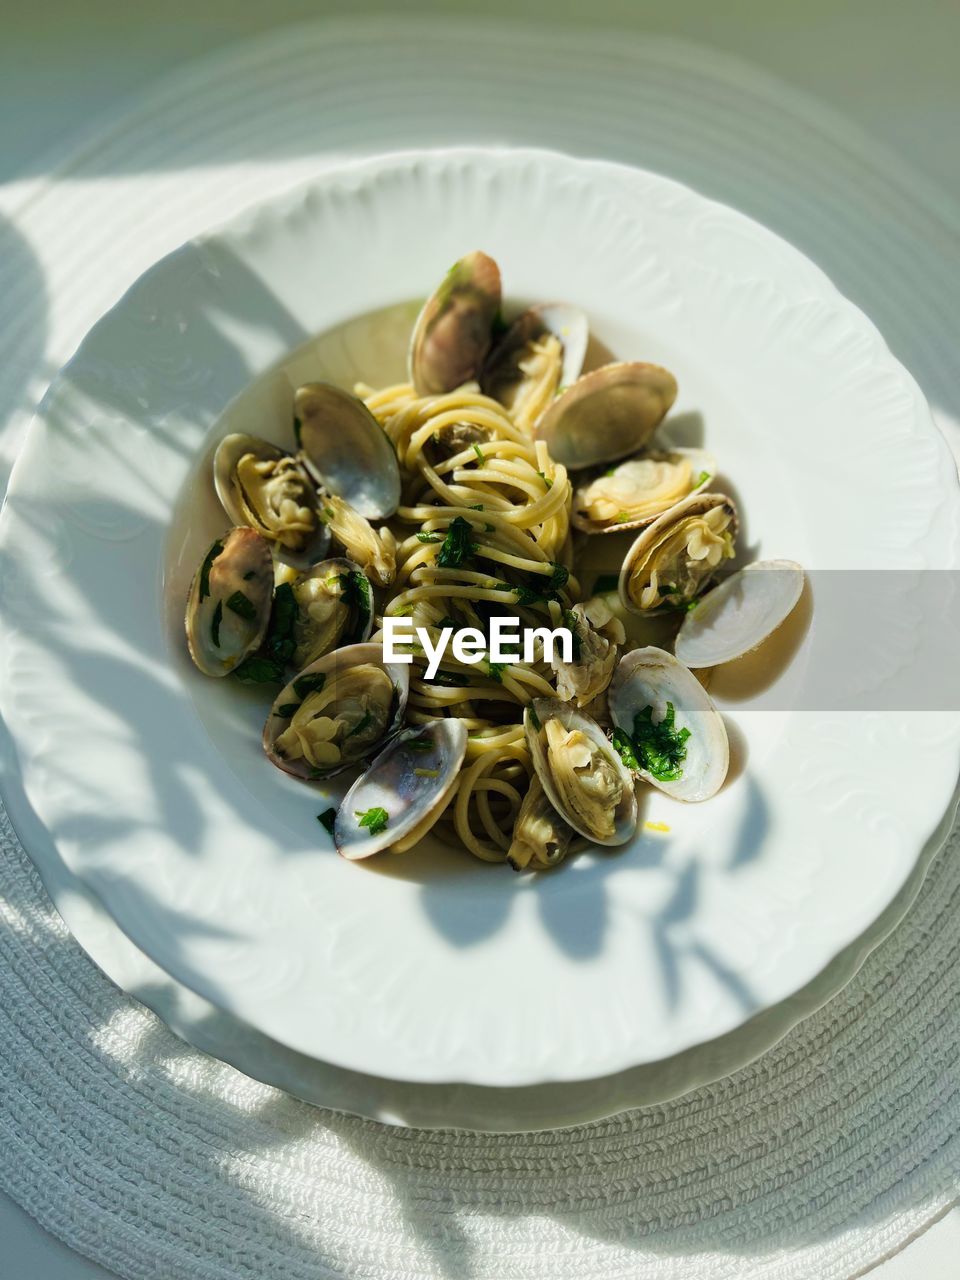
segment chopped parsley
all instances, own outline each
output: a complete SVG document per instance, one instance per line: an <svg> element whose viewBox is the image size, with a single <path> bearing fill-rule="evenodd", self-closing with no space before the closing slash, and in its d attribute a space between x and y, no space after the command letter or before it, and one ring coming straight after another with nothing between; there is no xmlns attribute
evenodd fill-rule
<svg viewBox="0 0 960 1280"><path fill-rule="evenodd" d="M631 514L627 511L621 511L617 513L613 523L620 524L625 523L631 519Z"/></svg>
<svg viewBox="0 0 960 1280"><path fill-rule="evenodd" d="M710 477L710 473L706 470L702 470L697 479L694 487L698 487L708 480Z"/></svg>
<svg viewBox="0 0 960 1280"><path fill-rule="evenodd" d="M488 661L487 665L489 677L498 683L502 683L502 672L506 669L507 663L499 663Z"/></svg>
<svg viewBox="0 0 960 1280"><path fill-rule="evenodd" d="M259 655L252 655L239 664L233 671L234 677L244 683L256 684L263 683L276 683L282 680L283 672L283 667L282 663L273 659Z"/></svg>
<svg viewBox="0 0 960 1280"><path fill-rule="evenodd" d="M242 592L238 590L227 599L226 604L229 609L240 617L247 621L253 621L256 617L256 608L252 601Z"/></svg>
<svg viewBox="0 0 960 1280"><path fill-rule="evenodd" d="M443 535L433 532L418 532L415 537L422 543L439 543L443 541Z"/></svg>
<svg viewBox="0 0 960 1280"><path fill-rule="evenodd" d="M211 625L211 635L213 643L216 647L220 648L220 626L222 621L223 611L223 606L221 601L217 601Z"/></svg>
<svg viewBox="0 0 960 1280"><path fill-rule="evenodd" d="M363 716L358 722L344 737L348 739L360 733L369 726L373 719L373 717L370 711L366 711Z"/></svg>
<svg viewBox="0 0 960 1280"><path fill-rule="evenodd" d="M675 728L675 705L668 701L663 719L657 723L653 723L653 706L648 706L635 714L632 736L619 729L613 734L613 743L624 762L629 768L646 772L659 782L676 781L683 776L683 764L687 755L686 742L691 736L688 728Z"/></svg>
<svg viewBox="0 0 960 1280"><path fill-rule="evenodd" d="M537 474L544 482L548 491L553 487L553 479L546 476L544 472L538 470Z"/></svg>
<svg viewBox="0 0 960 1280"><path fill-rule="evenodd" d="M432 682L442 686L451 687L458 687L470 685L469 677L462 673L456 673L439 670L434 676Z"/></svg>
<svg viewBox="0 0 960 1280"><path fill-rule="evenodd" d="M210 593L209 580L212 564L221 553L224 547L223 541L219 540L212 545L203 561L200 569L199 586L199 602L203 601Z"/></svg>
<svg viewBox="0 0 960 1280"><path fill-rule="evenodd" d="M531 703L527 709L529 717L534 727L537 731L541 731L542 725L538 715L533 705Z"/></svg>
<svg viewBox="0 0 960 1280"><path fill-rule="evenodd" d="M371 836L376 836L388 827L389 815L383 807L373 807L365 811L354 811L358 821L358 826L367 828Z"/></svg>
<svg viewBox="0 0 960 1280"><path fill-rule="evenodd" d="M458 516L451 523L437 557L437 563L440 567L452 569L461 567L463 561L474 556L479 546L473 536L473 529L467 520Z"/></svg>
<svg viewBox="0 0 960 1280"><path fill-rule="evenodd" d="M321 691L325 682L325 673L320 672L301 676L293 681L293 690L302 701L311 693Z"/></svg>
<svg viewBox="0 0 960 1280"><path fill-rule="evenodd" d="M321 813L317 815L317 819L324 827L331 836L334 834L334 828L337 811L333 806Z"/></svg>
<svg viewBox="0 0 960 1280"><path fill-rule="evenodd" d="M548 579L539 574L528 574L528 584L522 584L514 588L519 604L527 606L555 599L560 590L566 585L569 577L569 570L561 564L552 561L551 573Z"/></svg>
<svg viewBox="0 0 960 1280"><path fill-rule="evenodd" d="M415 768L413 772L416 777L429 778L434 779L440 776L440 769L419 768Z"/></svg>
<svg viewBox="0 0 960 1280"><path fill-rule="evenodd" d="M479 445L474 443L472 447L477 457L481 464L485 464L486 459Z"/></svg>
<svg viewBox="0 0 960 1280"><path fill-rule="evenodd" d="M358 641L363 635L371 616L372 604L370 583L363 572L359 570L351 570L340 575L339 579L343 592L344 603L357 610L357 621L347 643Z"/></svg>
<svg viewBox="0 0 960 1280"><path fill-rule="evenodd" d="M292 702L278 706L274 714L277 717L287 719L292 717L298 711L301 704L297 702Z"/></svg>
<svg viewBox="0 0 960 1280"><path fill-rule="evenodd" d="M619 574L600 574L594 583L593 590L593 594L604 594L618 589L619 581Z"/></svg>
<svg viewBox="0 0 960 1280"><path fill-rule="evenodd" d="M428 734L424 736L410 739L405 743L406 749L418 752L423 752L430 751L433 747L433 743Z"/></svg>
<svg viewBox="0 0 960 1280"><path fill-rule="evenodd" d="M582 647L582 643L578 627L578 616L571 610L564 610L562 614L562 619L564 624L571 632L573 656L573 661L578 664L581 659Z"/></svg>

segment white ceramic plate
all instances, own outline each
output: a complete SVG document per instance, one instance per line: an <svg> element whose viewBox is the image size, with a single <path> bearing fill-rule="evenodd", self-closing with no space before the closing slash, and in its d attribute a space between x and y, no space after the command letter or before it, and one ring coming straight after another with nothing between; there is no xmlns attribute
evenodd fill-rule
<svg viewBox="0 0 960 1280"><path fill-rule="evenodd" d="M314 817L326 798L279 776L259 755L260 705L195 674L183 659L177 614L190 570L219 524L213 507L195 508L192 472L226 425L223 408L259 375L283 361L233 408L229 426L246 419L264 434L283 434L289 382L308 370L378 380L382 326L356 325L305 351L310 336L425 292L452 257L477 244L498 256L513 297L565 296L587 307L596 333L615 351L669 364L682 383L676 415L697 414L743 501L751 546L817 567L957 567L957 506L949 462L917 389L864 318L801 256L751 222L654 175L534 153L444 152L360 164L249 216L160 262L94 331L49 394L15 475L2 525L5 611L3 709L18 745L27 792L69 866L96 890L131 937L180 981L298 1051L386 1077L509 1085L591 1077L662 1058L726 1032L805 985L892 902L945 811L956 782L960 725L956 716L783 714L735 708L747 755L740 777L710 805L681 810L656 796L645 816L671 825L669 838L646 833L624 854L580 858L556 874L527 881L449 854L357 867L336 859ZM909 790L899 790L899 757L908 741L914 763ZM863 517L879 507L897 512L878 529Z"/></svg>

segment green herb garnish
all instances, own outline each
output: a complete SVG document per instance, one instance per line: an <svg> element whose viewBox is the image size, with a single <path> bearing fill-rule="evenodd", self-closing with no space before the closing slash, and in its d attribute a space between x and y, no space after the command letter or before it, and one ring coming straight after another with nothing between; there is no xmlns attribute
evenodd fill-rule
<svg viewBox="0 0 960 1280"><path fill-rule="evenodd" d="M639 771L641 766L629 735L623 730L617 727L612 734L612 744L619 754L625 766L632 771Z"/></svg>
<svg viewBox="0 0 960 1280"><path fill-rule="evenodd" d="M373 807L365 811L354 811L358 821L358 826L368 828L370 835L375 836L381 833L388 826L389 816L386 810L381 807Z"/></svg>
<svg viewBox="0 0 960 1280"><path fill-rule="evenodd" d="M214 646L219 648L220 644L220 626L222 621L223 611L223 606L221 601L217 601L211 625L211 635Z"/></svg>
<svg viewBox="0 0 960 1280"><path fill-rule="evenodd" d="M527 710L529 717L534 727L537 731L541 731L542 725L538 715L533 705L529 704Z"/></svg>
<svg viewBox="0 0 960 1280"><path fill-rule="evenodd" d="M257 655L252 655L239 664L232 673L235 678L244 683L256 684L265 683L275 683L282 680L283 672L283 664L270 658Z"/></svg>
<svg viewBox="0 0 960 1280"><path fill-rule="evenodd" d="M416 768L413 771L415 776L426 778L436 778L440 776L440 769Z"/></svg>
<svg viewBox="0 0 960 1280"><path fill-rule="evenodd" d="M552 489L553 483L553 479L546 476L544 472L538 470L537 473L539 477L543 480L548 490Z"/></svg>
<svg viewBox="0 0 960 1280"><path fill-rule="evenodd" d="M443 541L443 535L433 532L418 532L415 537L422 543L439 543Z"/></svg>
<svg viewBox="0 0 960 1280"><path fill-rule="evenodd" d="M317 820L321 823L332 837L334 833L334 828L337 810L332 807L317 815Z"/></svg>
<svg viewBox="0 0 960 1280"><path fill-rule="evenodd" d="M238 590L229 597L226 602L227 607L233 612L245 620L250 621L256 619L256 608L251 600L242 592Z"/></svg>
<svg viewBox="0 0 960 1280"><path fill-rule="evenodd" d="M212 546L208 552L200 568L199 589L199 602L203 601L210 593L209 580L212 564L222 551L224 546L223 541L217 540Z"/></svg>
<svg viewBox="0 0 960 1280"><path fill-rule="evenodd" d="M629 512L625 511L619 511L614 519L614 523L618 524L622 524L628 521L631 517Z"/></svg>
<svg viewBox="0 0 960 1280"><path fill-rule="evenodd" d="M301 676L293 681L293 689L302 702L310 693L321 691L325 683L325 673L320 672Z"/></svg>
<svg viewBox="0 0 960 1280"><path fill-rule="evenodd" d="M507 663L499 663L488 661L487 666L487 672L490 678L498 683L502 683L502 672L506 669Z"/></svg>
<svg viewBox="0 0 960 1280"><path fill-rule="evenodd" d="M437 557L437 563L440 567L453 569L461 567L463 561L475 555L478 545L473 536L473 529L467 520L459 516L454 518L448 529L442 546Z"/></svg>
<svg viewBox="0 0 960 1280"><path fill-rule="evenodd" d="M405 743L406 749L417 752L426 752L432 749L434 744L429 736L422 736L424 737L412 738Z"/></svg>
<svg viewBox="0 0 960 1280"><path fill-rule="evenodd" d="M373 719L373 717L370 711L366 711L363 716L353 728L344 737L348 739L360 733L369 726Z"/></svg>
<svg viewBox="0 0 960 1280"><path fill-rule="evenodd" d="M370 618L372 610L371 588L368 580L361 570L352 570L340 575L340 581L343 591L344 602L357 610L357 622L347 643L358 641L363 636Z"/></svg>
<svg viewBox="0 0 960 1280"><path fill-rule="evenodd" d="M694 486L695 488L700 486L710 478L710 473L706 470L702 470Z"/></svg>
<svg viewBox="0 0 960 1280"><path fill-rule="evenodd" d="M485 464L486 459L479 445L474 443L472 447L477 457L481 464Z"/></svg>
<svg viewBox="0 0 960 1280"><path fill-rule="evenodd" d="M648 706L634 715L633 733L627 738L637 764L630 764L624 753L622 739L628 736L621 733L621 743L614 734L614 744L629 767L645 771L658 781L674 781L680 779L683 773L682 765L687 755L686 742L691 737L689 728L675 728L675 708L673 703L667 702L665 716L657 723L653 723L653 706Z"/></svg>
<svg viewBox="0 0 960 1280"><path fill-rule="evenodd" d="M564 610L562 614L562 619L564 624L571 632L573 656L573 661L578 664L581 659L582 647L582 643L578 627L578 616L571 610Z"/></svg>
<svg viewBox="0 0 960 1280"><path fill-rule="evenodd" d="M456 673L439 670L434 676L432 682L442 686L451 687L469 686L470 682L469 677L462 673Z"/></svg>
<svg viewBox="0 0 960 1280"><path fill-rule="evenodd" d="M297 702L291 702L279 706L273 714L277 717L287 719L291 718L299 709L301 704Z"/></svg>
<svg viewBox="0 0 960 1280"><path fill-rule="evenodd" d="M618 589L619 581L619 574L600 574L596 580L593 587L593 594L604 594Z"/></svg>

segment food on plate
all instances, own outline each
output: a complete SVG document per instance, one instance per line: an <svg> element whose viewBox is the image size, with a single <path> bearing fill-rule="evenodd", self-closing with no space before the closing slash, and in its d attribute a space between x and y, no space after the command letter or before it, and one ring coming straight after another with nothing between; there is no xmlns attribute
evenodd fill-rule
<svg viewBox="0 0 960 1280"><path fill-rule="evenodd" d="M190 655L205 675L228 675L271 692L262 745L273 765L307 783L351 771L355 777L342 802L316 815L350 861L409 849L430 832L484 860L524 870L551 869L579 848L623 846L640 828L667 829L641 820L637 789L648 785L679 801L701 802L716 794L727 776L729 752L724 720L692 668L709 668L751 651L782 623L800 598L804 572L791 561L762 562L724 576L735 556L739 519L734 500L715 489L717 462L706 449L676 447L659 430L679 394L675 376L654 362L618 361L584 371L590 330L583 311L567 303L536 304L505 318L498 263L478 250L457 262L419 312L409 346L407 383L344 389L318 379L293 391L285 444L233 433L220 442L213 459L213 485L232 527L206 553L191 586L185 623ZM627 530L635 537L627 550L614 552L620 573L596 578L591 596L580 585L582 551ZM504 618L515 618L532 642L509 661L495 661L493 641ZM675 651L634 638L647 619L674 622ZM414 640L410 662L395 661L390 635L408 619ZM474 662L446 642L457 633L474 637ZM559 653L547 637L556 627L568 632L569 650Z"/></svg>

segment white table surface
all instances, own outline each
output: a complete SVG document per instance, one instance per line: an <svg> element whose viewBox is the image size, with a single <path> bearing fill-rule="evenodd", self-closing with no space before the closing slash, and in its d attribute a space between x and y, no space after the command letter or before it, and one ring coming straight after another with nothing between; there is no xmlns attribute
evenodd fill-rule
<svg viewBox="0 0 960 1280"><path fill-rule="evenodd" d="M955 54L960 45L960 7L955 0L916 0L907 6L874 0L748 0L721 6L710 0L676 0L671 6L646 0L595 0L589 7L569 0L462 0L418 0L417 11L505 13L545 18L545 37L558 20L602 22L690 39L747 58L774 74L814 94L901 153L960 202L960 84ZM168 0L151 6L123 0L45 0L42 5L0 0L0 184L27 182L47 171L52 153L68 151L75 132L120 115L127 97L184 61L278 25L326 13L355 14L392 8L386 1L355 0L349 6L317 0ZM112 1274L74 1253L39 1228L22 1209L0 1195L0 1280L102 1280ZM880 1280L956 1280L960 1255L960 1207L871 1274Z"/></svg>

